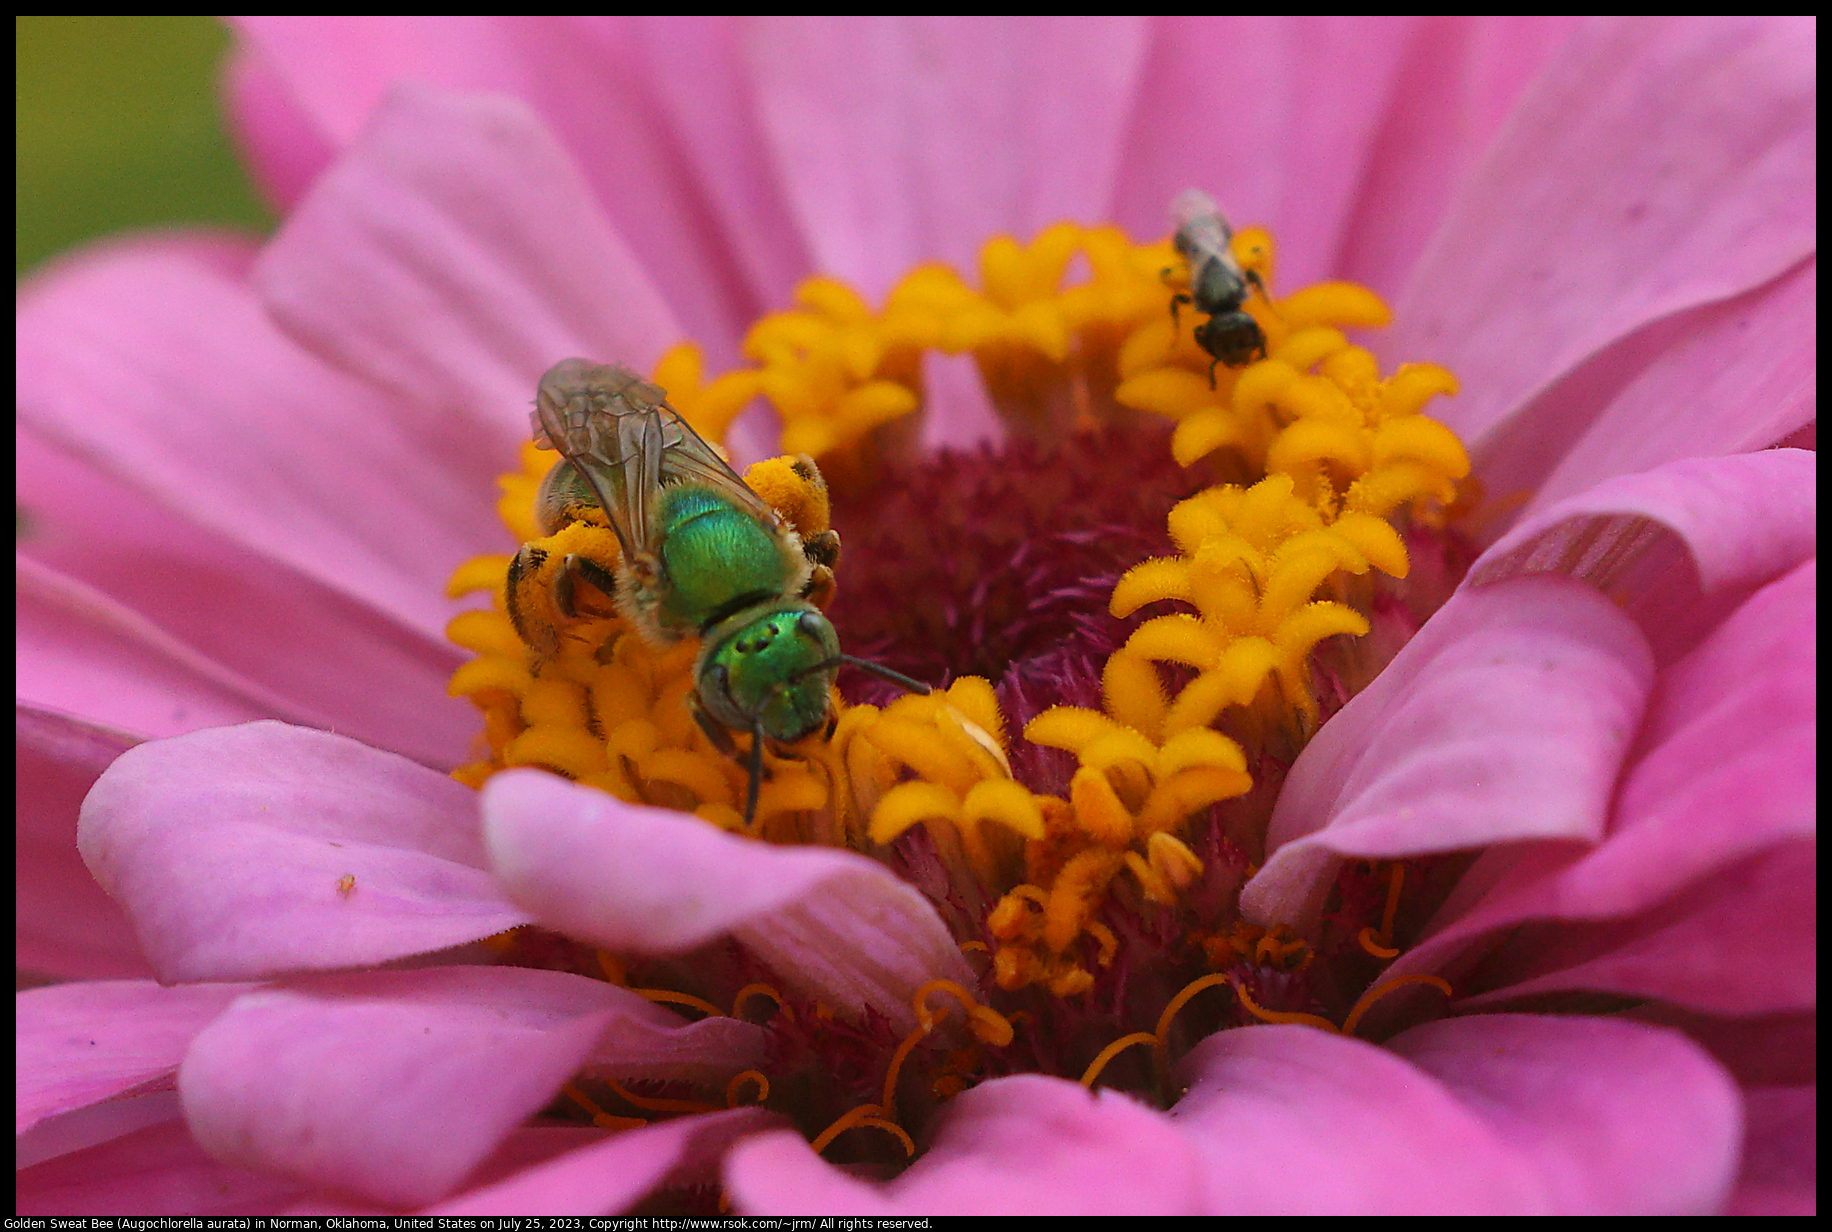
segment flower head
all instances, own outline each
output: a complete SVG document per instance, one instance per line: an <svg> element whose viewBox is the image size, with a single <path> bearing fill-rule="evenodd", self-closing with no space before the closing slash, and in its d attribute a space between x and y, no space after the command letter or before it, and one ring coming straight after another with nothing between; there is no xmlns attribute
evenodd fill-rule
<svg viewBox="0 0 1832 1232"><path fill-rule="evenodd" d="M150 558L233 579L206 618L160 577L51 540L21 558L26 616L74 611L124 690L100 713L82 676L41 672L21 743L74 786L121 747L94 720L161 737L118 760L84 803L82 855L136 930L69 974L154 974L183 988L81 983L24 994L21 1122L101 1142L25 1173L21 1191L100 1209L111 1176L205 1174L245 1205L621 1209L662 1184L748 1209L1144 1209L1694 1209L1812 1200L1795 1145L1811 1117L1811 784L1812 454L1761 449L1812 421L1798 388L1811 363L1810 73L1787 26L1593 25L1562 46L1454 196L1463 145L1404 87L1461 74L1485 133L1523 83L1480 56L1481 26L1386 27L1304 61L1298 136L1250 130L1276 80L1234 85L1205 29L1042 26L1034 62L987 71L1000 43L895 23L852 30L616 25L578 39L511 22L508 57L455 26L421 71L524 93L547 118L499 98L410 88L370 107L297 69L316 44L257 26L239 82L257 147L299 198L283 233L261 254L145 246L90 259L29 290L22 304L23 488L36 499L51 466L136 479ZM478 518L539 371L568 353L623 359L647 371L702 434L757 457L756 394L777 412L783 449L817 455L834 491L830 508L793 465L756 464L750 484L806 543L837 525L847 539L830 610L846 647L948 687L896 700L843 677L830 731L766 751L769 778L748 817L742 765L692 722L693 646L658 647L608 605L565 624L550 655L517 636L503 539ZM1221 188L1237 218L1232 257L1268 287L1244 299L1266 354L1216 368L1170 300L1178 257L1158 236L1164 202L1193 180ZM552 461L528 449L501 494L514 539L589 553L590 525L536 526L529 497ZM600 99L563 98L515 57L593 54L643 66ZM1325 269L1393 289L1398 356L1445 365L1391 367L1338 331L1382 323L1382 298L1344 283L1304 290ZM451 624L468 664L437 648L439 575L495 542L455 583L500 598ZM445 674L486 715L479 756L459 770L462 723L422 717ZM688 56L748 66L756 111L669 70ZM1239 1147L1314 1162L1315 1191L1242 1176ZM1057 133L1041 162L981 157L1000 134ZM127 366L144 378L100 407L69 377ZM257 103L312 126L336 160L281 142ZM100 1068L56 1045L75 1021L116 1042ZM94 502L46 500L46 526L93 526ZM210 726L269 714L365 735L376 747L295 726ZM913 445L1012 439L948 461ZM1191 75L1247 93L1197 106ZM302 662L270 652L278 635L324 651ZM1434 240L1415 225L1451 201Z"/></svg>

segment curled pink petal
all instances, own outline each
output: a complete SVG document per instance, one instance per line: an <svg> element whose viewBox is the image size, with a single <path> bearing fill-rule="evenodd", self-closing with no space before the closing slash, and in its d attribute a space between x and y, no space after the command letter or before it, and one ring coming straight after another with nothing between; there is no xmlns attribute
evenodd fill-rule
<svg viewBox="0 0 1832 1232"><path fill-rule="evenodd" d="M1191 1215L1199 1212L1205 1184L1195 1154L1163 1117L1115 1092L1090 1093L1074 1082L1025 1074L984 1083L954 1099L932 1146L898 1179L883 1186L856 1180L821 1160L797 1134L769 1134L737 1146L726 1165L726 1182L736 1209L757 1214L817 1213L836 1215Z"/></svg>
<svg viewBox="0 0 1832 1232"><path fill-rule="evenodd" d="M1435 1079L1479 1119L1495 1139L1530 1165L1544 1191L1549 1213L1678 1215L1712 1213L1720 1209L1735 1174L1742 1126L1740 1100L1730 1078L1698 1048L1675 1033L1610 1019L1515 1015L1483 1015L1439 1021L1418 1027L1388 1042L1389 1049Z"/></svg>
<svg viewBox="0 0 1832 1232"><path fill-rule="evenodd" d="M1602 836L1611 794L1654 680L1646 646L1632 622L1594 591L1563 579L1523 578L1493 588L1459 592L1414 638L1374 682L1325 724L1292 768L1269 826L1267 863L1242 891L1241 908L1250 919L1305 928L1315 920L1343 856L1385 858L1472 849L1530 839L1594 840Z"/></svg>
<svg viewBox="0 0 1832 1232"><path fill-rule="evenodd" d="M459 96L426 87L402 87L391 93L360 140L316 185L261 256L254 279L273 315L295 339L429 416L457 414L468 435L505 458L526 434L530 394L541 374L559 357L578 355L617 359L643 370L680 338L679 328L634 254L609 228L572 160L525 105L497 96Z"/></svg>
<svg viewBox="0 0 1832 1232"><path fill-rule="evenodd" d="M1811 18L1631 18L1586 23L1536 81L1456 200L1413 272L1397 307L1393 354L1428 355L1457 372L1466 392L1439 413L1480 459L1488 437L1541 391L1607 345L1671 314L1737 296L1775 278L1814 252L1816 237L1815 42ZM1582 191L1573 191L1573 168L1582 168Z"/></svg>
<svg viewBox="0 0 1832 1232"><path fill-rule="evenodd" d="M462 944L526 922L482 872L475 796L468 788L414 763L334 735L269 722L201 732L136 747L111 765L84 802L78 844L92 874L127 912L156 971L166 981L256 978L280 972L377 963Z"/></svg>
<svg viewBox="0 0 1832 1232"><path fill-rule="evenodd" d="M494 1184L468 1190L423 1213L445 1216L542 1215L582 1215L622 1213L656 1188L672 1184L715 1184L719 1158L734 1142L778 1122L762 1109L745 1108L706 1116L686 1117L625 1132L518 1172Z"/></svg>
<svg viewBox="0 0 1832 1232"><path fill-rule="evenodd" d="M145 981L94 981L51 986L22 992L16 997L16 1133L22 1133L43 1119L132 1091L145 1083L175 1073L193 1037L249 986L223 984L165 989Z"/></svg>
<svg viewBox="0 0 1832 1232"><path fill-rule="evenodd" d="M474 967L328 977L248 994L193 1040L178 1078L191 1130L215 1156L398 1205L422 1205L449 1194L519 1122L549 1102L621 1018L650 1023L671 1017L626 990L562 972ZM742 1054L725 1059L735 1072L754 1057Z"/></svg>
<svg viewBox="0 0 1832 1232"><path fill-rule="evenodd" d="M873 861L832 849L776 847L724 834L691 816L635 806L539 771L511 771L493 777L483 791L485 835L493 866L507 894L545 924L619 952L677 954L730 934L794 988L811 997L856 1011L869 1006L904 1029L914 1024L913 994L933 978L976 983L939 916L918 892Z"/></svg>
<svg viewBox="0 0 1832 1232"><path fill-rule="evenodd" d="M1810 258L1774 280L1738 297L1682 313L1621 341L1552 386L1492 438L1480 470L1487 494L1501 501L1531 493L1531 499L1518 516L1531 518L1548 506L1615 477L1647 471L1681 459L1762 450L1785 440L1816 417L1816 261Z"/></svg>
<svg viewBox="0 0 1832 1232"><path fill-rule="evenodd" d="M104 769L137 741L134 737L65 716L21 706L16 708L16 964L20 972L67 979L110 979L148 977L152 974L126 915L99 887L83 863L75 842L80 804Z"/></svg>
<svg viewBox="0 0 1832 1232"><path fill-rule="evenodd" d="M1622 476L1556 504L1517 526L1487 551L1471 569L1467 585L1479 587L1522 574L1557 573L1585 581L1608 593L1623 593L1661 662L1670 662L1690 648L1754 590L1792 569L1816 552L1816 452L1778 449L1730 457L1685 459L1640 475Z"/></svg>
<svg viewBox="0 0 1832 1232"><path fill-rule="evenodd" d="M259 51L243 41L233 48L225 67L222 91L225 117L245 156L255 180L270 206L278 213L291 209L333 158L333 148L323 132L294 96L285 80Z"/></svg>

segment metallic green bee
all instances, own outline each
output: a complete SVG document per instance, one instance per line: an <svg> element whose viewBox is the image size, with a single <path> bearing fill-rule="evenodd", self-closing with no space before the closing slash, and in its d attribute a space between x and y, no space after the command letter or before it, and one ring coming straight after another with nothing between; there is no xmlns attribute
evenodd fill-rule
<svg viewBox="0 0 1832 1232"><path fill-rule="evenodd" d="M830 531L806 543L667 403L665 391L623 367L573 358L556 363L541 379L531 420L536 444L563 455L540 486L536 515L549 537L574 525L607 526L615 535L617 554L589 550L589 531L577 549L557 558L539 544L524 545L509 570L507 593L510 618L540 659L558 645L558 624L547 615L549 602L562 623L593 611L581 582L608 597L642 637L660 647L697 635L702 641L689 705L708 738L728 756L741 757L730 732L751 734L746 822L756 814L765 740L794 743L829 721L831 690L840 665L852 664L913 691L927 693L929 687L887 669L841 653L835 629L811 599L838 555L838 536ZM811 461L797 461L797 472L818 488L822 482Z"/></svg>

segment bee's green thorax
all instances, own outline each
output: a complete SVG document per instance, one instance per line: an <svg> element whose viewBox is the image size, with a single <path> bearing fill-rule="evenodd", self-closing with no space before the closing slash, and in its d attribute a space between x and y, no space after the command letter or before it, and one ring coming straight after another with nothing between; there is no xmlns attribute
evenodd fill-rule
<svg viewBox="0 0 1832 1232"><path fill-rule="evenodd" d="M778 537L718 493L705 488L684 485L667 489L659 498L656 511L662 530L661 563L669 581L659 618L664 625L699 630L710 621L721 620L739 606L770 597L780 597L792 586L797 566Z"/></svg>
<svg viewBox="0 0 1832 1232"><path fill-rule="evenodd" d="M829 693L837 668L828 665L839 652L837 634L819 610L804 602L779 599L748 608L719 623L707 634L697 674L699 699L714 719L734 730L747 732L758 717L767 736L784 741L798 740L819 728L829 714Z"/></svg>

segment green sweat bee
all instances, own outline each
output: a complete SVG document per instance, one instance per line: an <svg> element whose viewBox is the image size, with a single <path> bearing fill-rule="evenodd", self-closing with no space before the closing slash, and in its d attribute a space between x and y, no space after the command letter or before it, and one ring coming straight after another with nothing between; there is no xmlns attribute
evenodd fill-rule
<svg viewBox="0 0 1832 1232"><path fill-rule="evenodd" d="M920 694L931 691L918 681L841 653L835 628L812 599L831 586L840 541L831 529L806 541L667 403L665 391L624 367L571 358L556 363L541 379L530 418L535 443L562 455L541 484L535 510L543 532L551 537L576 527L578 547L556 557L550 547L525 544L510 565L507 588L509 616L539 661L557 650L562 622L604 613L604 599L649 643L660 648L692 636L702 639L689 704L700 727L725 755L740 759L732 732L750 733L746 823L756 814L765 740L790 743L811 735L830 720L830 692L840 666L849 663ZM616 555L590 549L592 530L605 525L615 535ZM825 491L812 459L800 458L793 463L797 475Z"/></svg>

